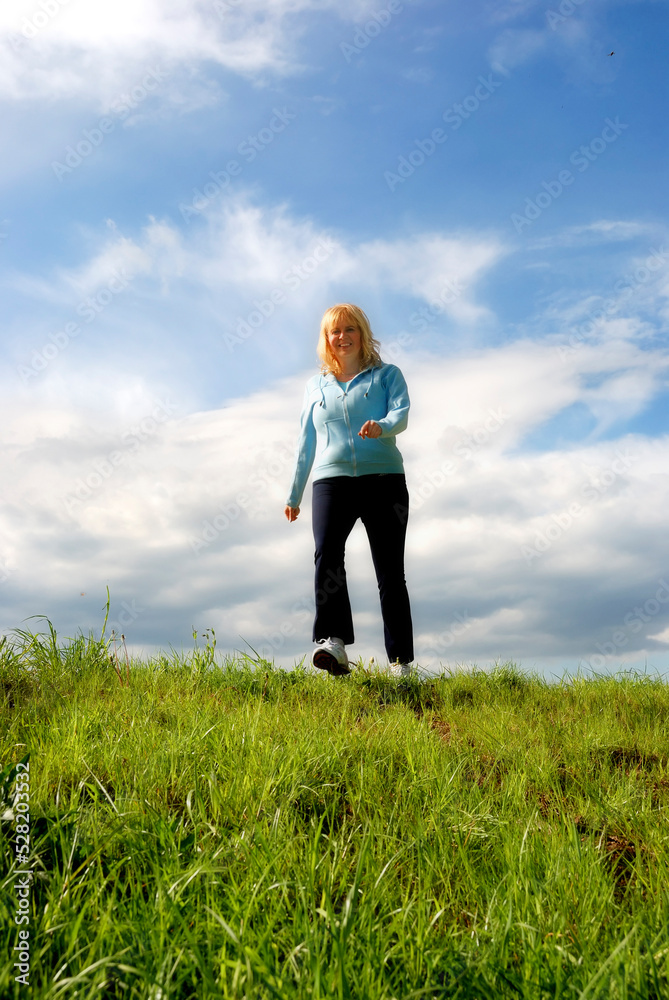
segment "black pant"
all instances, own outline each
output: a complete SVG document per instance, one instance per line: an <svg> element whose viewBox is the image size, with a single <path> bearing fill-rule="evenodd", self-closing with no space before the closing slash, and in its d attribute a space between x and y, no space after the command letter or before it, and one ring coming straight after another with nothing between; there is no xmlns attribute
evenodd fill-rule
<svg viewBox="0 0 669 1000"><path fill-rule="evenodd" d="M358 517L362 520L368 536L379 589L386 651L390 662L410 663L414 658L411 612L404 572L404 551L409 501L404 474L376 474L357 477L342 476L318 480L313 485L313 503L312 514L315 545L315 585L316 611L313 634L314 642L335 635L348 645L355 640L344 562L346 541Z"/></svg>

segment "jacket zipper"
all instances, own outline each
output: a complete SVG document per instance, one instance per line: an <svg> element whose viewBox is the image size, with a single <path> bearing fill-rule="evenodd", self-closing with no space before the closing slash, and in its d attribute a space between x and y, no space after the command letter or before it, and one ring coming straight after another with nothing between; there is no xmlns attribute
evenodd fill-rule
<svg viewBox="0 0 669 1000"><path fill-rule="evenodd" d="M349 443L352 457L353 475L357 477L357 465L356 461L353 436L352 435L346 400L347 391L343 389L343 405L344 413L349 439Z"/></svg>

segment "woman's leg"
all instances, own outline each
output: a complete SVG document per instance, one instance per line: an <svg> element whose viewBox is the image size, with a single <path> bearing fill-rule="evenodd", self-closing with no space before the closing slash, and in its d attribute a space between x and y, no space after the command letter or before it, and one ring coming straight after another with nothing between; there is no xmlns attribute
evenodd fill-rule
<svg viewBox="0 0 669 1000"><path fill-rule="evenodd" d="M414 657L411 611L404 570L404 554L409 502L405 479L401 473L388 475L361 477L360 481L364 499L361 504L361 517L367 532L378 583L384 627L385 648L390 662L410 663Z"/></svg>
<svg viewBox="0 0 669 1000"><path fill-rule="evenodd" d="M346 644L351 644L354 640L353 624L344 563L345 543L359 515L355 503L356 481L350 477L334 477L327 479L319 480L313 484L312 520L315 545L315 599L316 609L312 639L317 641L334 636L339 637Z"/></svg>

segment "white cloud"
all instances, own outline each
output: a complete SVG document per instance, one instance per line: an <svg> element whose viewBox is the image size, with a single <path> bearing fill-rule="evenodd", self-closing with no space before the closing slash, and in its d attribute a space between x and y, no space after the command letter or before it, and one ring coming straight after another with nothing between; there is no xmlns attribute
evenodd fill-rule
<svg viewBox="0 0 669 1000"><path fill-rule="evenodd" d="M114 276L132 278L138 274L150 272L153 267L157 249L161 244L160 236L164 231L163 227L152 225L147 228L147 249L139 247L130 239L118 236L104 246L101 252L81 267L69 270L63 269L61 275L63 283L77 296L89 295L108 283ZM149 253L149 248L154 250L153 254Z"/></svg>
<svg viewBox="0 0 669 1000"><path fill-rule="evenodd" d="M171 78L166 87L166 98L183 106L184 88L194 65L216 64L246 77L259 78L266 72L284 74L301 70L296 55L297 42L311 17L330 11L344 20L354 21L370 8L366 0L210 0L98 0L93 4L71 0L50 0L47 11L32 0L24 0L0 7L0 95L9 101L30 98L98 100L101 111L106 111L128 86L141 83L140 77L155 66ZM195 80L195 105L215 96L202 91L202 83Z"/></svg>
<svg viewBox="0 0 669 1000"><path fill-rule="evenodd" d="M190 628L215 626L222 648L240 648L240 636L286 664L309 648L312 557L307 504L296 526L282 519L306 373L279 379L271 360L293 359L289 369L302 370L312 363L317 320L337 289L405 297L406 310L438 301L445 278L462 281L464 291L451 305L450 323L465 323L485 310L475 297L478 283L508 252L493 235L421 233L402 239L356 242L342 233L326 233L311 219L294 219L286 206L264 209L244 198L211 203L201 219L179 230L170 220L152 220L133 238L110 226L87 261L44 278L23 278L44 303L93 295L115 269L134 270L133 286L54 361L23 386L5 379L0 407L7 491L0 521L0 558L5 621L18 623L32 613L49 612L60 629L99 625L106 585L113 591L113 617L136 645L190 644ZM635 603L647 601L666 562L666 487L657 470L667 467L669 440L630 435L614 442L600 439L614 421L642 411L666 384L667 358L660 344L641 340L645 327L633 311L601 319L590 334L565 351L568 335L547 335L561 315L556 307L548 319L538 316L533 337L452 356L420 352L415 341L393 356L407 374L413 402L410 427L401 440L413 501L408 563L419 659L424 663L556 656L593 659ZM351 581L359 631L355 653L380 655L381 634L372 567L360 532L351 539ZM281 286L287 299L234 355L208 343L200 328L211 310L226 330ZM574 405L593 415L595 431L566 448L526 449L525 440ZM657 654L664 622L659 614L620 649L621 657ZM308 273L291 298L282 278L286 270L309 259L320 240L333 244L331 253ZM213 371L227 405L193 413L199 383ZM16 355L23 358L36 333L29 330ZM305 354L294 354L296 340L309 345ZM203 370L185 370L191 354Z"/></svg>
<svg viewBox="0 0 669 1000"><path fill-rule="evenodd" d="M548 44L549 36L545 30L540 31L533 29L505 29L495 40L489 49L489 59L492 67L504 67L505 71L510 71L537 55Z"/></svg>
<svg viewBox="0 0 669 1000"><path fill-rule="evenodd" d="M661 632L655 635L649 636L649 638L661 643L665 644L669 647L669 626Z"/></svg>
<svg viewBox="0 0 669 1000"><path fill-rule="evenodd" d="M228 284L256 289L280 284L288 265L300 263L321 242L332 251L327 266L314 275L318 284L356 280L362 274L367 284L395 288L431 304L442 303L443 310L470 322L488 311L472 299L476 281L508 251L497 238L465 235L450 237L427 232L405 239L372 241L353 244L338 234L320 230L309 220L294 220L284 205L268 211L242 198L226 200L219 209L214 203L207 215L208 229L204 237L196 236L186 243L176 230L170 230L173 250L182 247L185 261L183 265L190 277L212 287ZM447 281L457 290L452 303L444 305L444 287ZM153 226L146 231L150 239Z"/></svg>
<svg viewBox="0 0 669 1000"><path fill-rule="evenodd" d="M497 263L508 251L497 237L482 238L463 235L453 238L434 233L426 233L412 239L397 240L392 242L380 240L361 245L352 256L351 276L361 270L371 282L376 281L387 287L394 287L432 305L461 322L472 323L490 314L486 307L474 301L472 295L474 287L483 274Z"/></svg>
<svg viewBox="0 0 669 1000"><path fill-rule="evenodd" d="M495 0L487 5L488 9L488 15L492 23L510 21L522 16L535 9L539 6L538 0Z"/></svg>
<svg viewBox="0 0 669 1000"><path fill-rule="evenodd" d="M260 207L245 196L212 199L189 228L180 228L168 220L151 219L135 238L120 233L112 222L90 258L82 264L58 270L50 279L15 273L6 282L16 293L66 310L60 325L90 315L85 306L88 295L105 300L95 318L95 330L109 330L108 339L100 344L100 359L127 341L140 363L138 338L128 334L128 322L137 323L136 301L162 298L189 312L192 327L195 309L210 326L213 313L221 345L234 349L249 332L248 318L259 336L267 335L267 315L274 326L292 322L312 327L339 288L368 297L372 289L382 296L386 288L405 295L417 303L425 303L456 323L470 324L491 314L476 298L477 283L508 251L497 237L477 234L446 235L426 232L403 239L355 242L340 233L327 232L309 219L294 219L286 206ZM42 352L49 337L41 325L34 329L24 324L15 337L15 363L25 366L34 351ZM184 338L167 330L162 336L181 346Z"/></svg>
<svg viewBox="0 0 669 1000"><path fill-rule="evenodd" d="M595 81L601 85L612 84L620 68L603 49L601 39L607 30L601 15L604 7L593 0L580 4L573 4L567 9L559 4L539 6L534 0L512 0L512 3L502 3L498 9L491 11L490 22L510 22L526 15L532 22L532 27L505 27L489 46L488 55L491 68L504 67L508 72L537 58L556 60L572 86L585 80Z"/></svg>
<svg viewBox="0 0 669 1000"><path fill-rule="evenodd" d="M584 373L626 365L631 372L653 371L659 358L628 343L613 358L584 348L572 365L557 369L553 344L522 342L455 359L404 357L401 362L414 400L411 425L401 440L413 501L408 560L419 662L426 663L555 656L592 658L636 601L650 599L667 558L665 486L652 473L668 464L669 439L650 442L640 437L575 446L568 451L537 454L517 450L526 433L575 399L592 399L579 380ZM112 616L136 645L190 643L190 626L215 627L222 648L241 648L241 635L257 649L287 664L309 648L312 559L307 500L300 521L289 526L282 517L305 372L212 411L180 416L159 408L149 386L137 387L128 412L102 421L100 414L62 402L34 415L29 430L18 421L8 429L5 457L12 469L0 532L3 560L17 598L4 593L6 621L49 608L56 619L71 613L72 595L81 591L102 598L109 583L114 601ZM352 537L349 560L359 636L354 652L383 658L374 580L364 539ZM661 614L644 630L633 634L621 654L658 649ZM594 395L615 398L620 386L604 381ZM638 382L649 398L655 387L648 376Z"/></svg>
<svg viewBox="0 0 669 1000"><path fill-rule="evenodd" d="M651 238L659 236L657 225L639 222L632 220L617 220L603 219L588 224L566 227L554 233L531 242L529 246L532 250L556 247L564 248L571 247L583 247L636 240L643 236Z"/></svg>

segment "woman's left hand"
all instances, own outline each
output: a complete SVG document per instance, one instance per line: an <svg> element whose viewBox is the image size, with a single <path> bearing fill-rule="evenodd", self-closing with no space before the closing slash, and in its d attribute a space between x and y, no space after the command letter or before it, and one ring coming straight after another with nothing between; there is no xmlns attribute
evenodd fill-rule
<svg viewBox="0 0 669 1000"><path fill-rule="evenodd" d="M372 420L368 420L363 425L358 433L359 436L363 438L377 438L381 436L382 432L381 426L376 422Z"/></svg>

